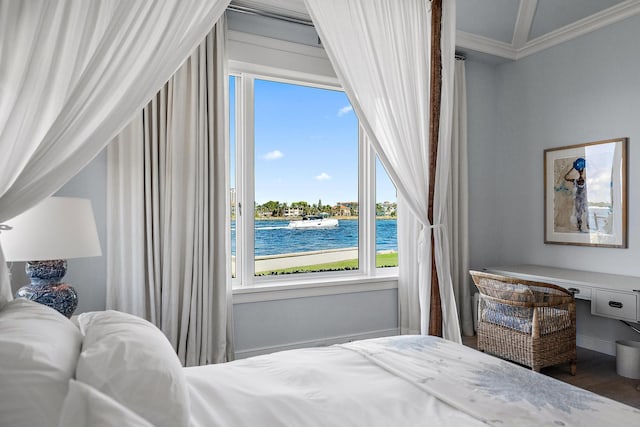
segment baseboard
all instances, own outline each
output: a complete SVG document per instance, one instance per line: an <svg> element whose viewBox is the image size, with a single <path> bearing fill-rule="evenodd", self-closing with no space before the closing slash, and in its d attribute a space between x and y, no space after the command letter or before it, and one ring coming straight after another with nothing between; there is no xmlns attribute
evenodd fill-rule
<svg viewBox="0 0 640 427"><path fill-rule="evenodd" d="M613 356L617 355L616 354L616 343L604 340L597 338L591 336L578 334L576 338L576 342L577 346Z"/></svg>
<svg viewBox="0 0 640 427"><path fill-rule="evenodd" d="M372 331L364 333L330 337L314 340L302 341L279 345L235 351L235 359L242 359L259 355L272 353L274 352L302 348L325 346L344 343L358 340L397 335L399 334L399 330L396 328L382 330Z"/></svg>

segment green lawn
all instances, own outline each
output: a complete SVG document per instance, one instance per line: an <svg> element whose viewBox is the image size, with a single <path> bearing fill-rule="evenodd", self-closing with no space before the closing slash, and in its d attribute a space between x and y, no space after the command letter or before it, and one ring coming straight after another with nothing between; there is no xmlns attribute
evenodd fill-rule
<svg viewBox="0 0 640 427"><path fill-rule="evenodd" d="M286 274L308 272L333 271L350 270L358 268L358 259L352 259L337 262L304 266L294 267L283 269L275 270L268 272L255 273L259 276L264 275L269 275ZM376 254L376 267L394 267L398 265L398 255L396 251L392 253L388 253Z"/></svg>

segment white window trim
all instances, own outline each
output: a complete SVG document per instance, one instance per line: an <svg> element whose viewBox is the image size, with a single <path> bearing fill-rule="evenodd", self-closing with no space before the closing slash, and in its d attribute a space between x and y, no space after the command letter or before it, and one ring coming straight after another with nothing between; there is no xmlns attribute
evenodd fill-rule
<svg viewBox="0 0 640 427"><path fill-rule="evenodd" d="M227 42L228 62L229 73L245 72L272 78L282 77L295 81L303 81L321 86L326 85L334 88L341 87L326 53L323 48L299 44L230 30L228 34Z"/></svg>
<svg viewBox="0 0 640 427"><path fill-rule="evenodd" d="M233 288L233 303L237 304L288 299L303 298L321 296L397 289L398 285L397 278L397 268L386 268L384 273L371 277L343 278L329 281L303 280L285 284L283 282L266 285L238 288Z"/></svg>
<svg viewBox="0 0 640 427"><path fill-rule="evenodd" d="M283 295L310 296L362 291L397 288L398 268L376 268L375 226L375 191L376 172L375 151L370 147L365 147L362 128L359 132L358 176L359 221L359 270L255 277L254 228L254 168L236 168L236 193L240 204L236 213L236 277L232 281L233 294L242 300L258 300L281 299ZM262 79L332 90L342 90L323 49L319 48L230 31L229 35L230 43L229 74L239 77L236 82L236 163L254 165L254 130L252 125L244 127L242 123L254 123L253 98L253 80ZM285 56L285 62L292 67L280 68L273 65L273 55ZM255 54L260 51L256 63L238 59L247 57L247 52ZM317 61L327 61L331 75L324 66L319 68L322 73L318 74ZM313 59L313 66L309 65L309 58Z"/></svg>

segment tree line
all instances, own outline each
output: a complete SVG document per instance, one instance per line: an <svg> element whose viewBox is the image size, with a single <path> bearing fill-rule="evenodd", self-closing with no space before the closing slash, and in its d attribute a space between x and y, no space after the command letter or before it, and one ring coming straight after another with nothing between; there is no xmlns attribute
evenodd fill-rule
<svg viewBox="0 0 640 427"><path fill-rule="evenodd" d="M321 214L336 215L345 215L341 211L341 207L345 207L349 209L351 216L357 216L359 211L358 203L354 202L347 202L334 205L322 204L321 199L317 203L311 204L305 201L300 201L291 203L275 201L272 200L262 204L255 204L255 213L256 217L280 217L291 216L291 210L297 210L299 215L316 215ZM396 203L376 203L376 216L396 216Z"/></svg>

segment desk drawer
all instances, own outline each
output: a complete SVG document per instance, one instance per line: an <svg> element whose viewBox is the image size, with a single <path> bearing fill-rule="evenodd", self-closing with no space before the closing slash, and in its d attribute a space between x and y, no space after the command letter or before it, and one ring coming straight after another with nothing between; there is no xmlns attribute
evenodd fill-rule
<svg viewBox="0 0 640 427"><path fill-rule="evenodd" d="M629 293L603 290L599 289L595 289L591 308L592 314L597 315L614 318L632 321L637 321L637 296L633 293Z"/></svg>
<svg viewBox="0 0 640 427"><path fill-rule="evenodd" d="M592 299L592 288L588 286L563 283L559 285L574 293L574 297L577 299L590 300Z"/></svg>

